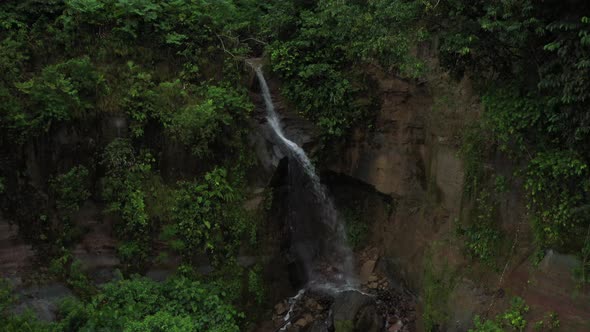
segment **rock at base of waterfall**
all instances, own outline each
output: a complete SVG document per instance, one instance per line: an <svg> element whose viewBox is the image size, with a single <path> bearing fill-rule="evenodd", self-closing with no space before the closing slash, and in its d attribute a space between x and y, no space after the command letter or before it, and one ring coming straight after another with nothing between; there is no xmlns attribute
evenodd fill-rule
<svg viewBox="0 0 590 332"><path fill-rule="evenodd" d="M366 284L373 273L376 264L376 260L367 260L362 266L360 270L360 281L362 284Z"/></svg>
<svg viewBox="0 0 590 332"><path fill-rule="evenodd" d="M320 312L324 309L322 305L317 302L318 301L312 298L308 298L305 302L305 306L312 311L316 312Z"/></svg>
<svg viewBox="0 0 590 332"><path fill-rule="evenodd" d="M366 286L370 289L377 289L379 288L379 284L376 282L372 282L370 283Z"/></svg>
<svg viewBox="0 0 590 332"><path fill-rule="evenodd" d="M335 298L332 308L335 332L379 332L383 325L383 319L378 313L374 298L356 291L347 291L338 294Z"/></svg>
<svg viewBox="0 0 590 332"><path fill-rule="evenodd" d="M282 315L286 313L289 308L287 304L285 302L281 302L274 306L276 316L277 315Z"/></svg>
<svg viewBox="0 0 590 332"><path fill-rule="evenodd" d="M369 305L361 309L357 315L356 320L354 331L373 332L378 332L382 330L383 326L383 317L379 313L375 305Z"/></svg>
<svg viewBox="0 0 590 332"><path fill-rule="evenodd" d="M387 332L400 332L402 329L404 325L403 324L399 319L397 322L392 325L388 328Z"/></svg>
<svg viewBox="0 0 590 332"><path fill-rule="evenodd" d="M326 322L322 321L315 321L309 328L306 332L328 332L329 330L329 328Z"/></svg>
<svg viewBox="0 0 590 332"><path fill-rule="evenodd" d="M299 318L295 323L296 326L303 328L307 326L311 323L312 323L314 319L312 315L308 313L307 313L302 316L304 317Z"/></svg>

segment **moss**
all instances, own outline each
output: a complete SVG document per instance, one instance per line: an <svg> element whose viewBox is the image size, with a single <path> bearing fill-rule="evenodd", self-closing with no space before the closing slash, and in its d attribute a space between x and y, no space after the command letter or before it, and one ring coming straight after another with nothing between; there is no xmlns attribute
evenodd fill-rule
<svg viewBox="0 0 590 332"><path fill-rule="evenodd" d="M334 325L335 327L335 332L353 332L354 323L350 320L338 320L340 321L335 321Z"/></svg>
<svg viewBox="0 0 590 332"><path fill-rule="evenodd" d="M455 283L455 277L453 272L449 267L446 262L439 267L434 265L432 254L426 254L424 264L424 273L422 281L422 286L423 310L422 317L424 321L425 331L434 331L438 330L446 324L449 319L448 308L448 301L450 294L454 287Z"/></svg>

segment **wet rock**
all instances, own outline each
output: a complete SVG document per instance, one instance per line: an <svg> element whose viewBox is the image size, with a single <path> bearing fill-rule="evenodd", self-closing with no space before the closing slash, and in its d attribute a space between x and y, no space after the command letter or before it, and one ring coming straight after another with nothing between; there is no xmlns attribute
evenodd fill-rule
<svg viewBox="0 0 590 332"><path fill-rule="evenodd" d="M376 260L367 260L362 266L360 270L360 282L363 284L368 283L369 279L373 273L376 264Z"/></svg>
<svg viewBox="0 0 590 332"><path fill-rule="evenodd" d="M305 306L310 310L316 312L321 311L324 309L322 305L318 303L315 299L311 298L308 298L305 303Z"/></svg>
<svg viewBox="0 0 590 332"><path fill-rule="evenodd" d="M387 331L390 332L399 332L401 331L403 327L403 323L399 320L398 321L390 326Z"/></svg>
<svg viewBox="0 0 590 332"><path fill-rule="evenodd" d="M13 311L16 314L21 314L30 309L40 320L47 321L55 321L59 302L64 298L73 296L73 294L65 285L58 283L32 287L27 289L19 290L17 304Z"/></svg>
<svg viewBox="0 0 590 332"><path fill-rule="evenodd" d="M285 302L281 302L274 306L276 316L277 315L282 315L286 313L289 308L287 304Z"/></svg>
<svg viewBox="0 0 590 332"><path fill-rule="evenodd" d="M383 324L383 318L379 314L375 305L370 305L361 309L358 314L356 318L355 326L354 331L373 332L378 332L382 330Z"/></svg>
<svg viewBox="0 0 590 332"><path fill-rule="evenodd" d="M245 202L244 202L243 206L245 210L249 211L253 211L259 208L264 198L263 196L258 196L250 199Z"/></svg>
<svg viewBox="0 0 590 332"><path fill-rule="evenodd" d="M326 322L320 321L315 321L309 328L307 331L308 332L328 332L329 330L328 324Z"/></svg>
<svg viewBox="0 0 590 332"><path fill-rule="evenodd" d="M146 277L153 280L154 281L159 282L163 282L168 279L171 275L173 275L174 271L170 270L160 269L153 269L146 272Z"/></svg>
<svg viewBox="0 0 590 332"><path fill-rule="evenodd" d="M15 280L20 278L18 274L30 269L32 260L34 257L34 252L31 246L27 244L19 237L18 226L9 224L7 221L0 219L0 277L9 278Z"/></svg>
<svg viewBox="0 0 590 332"><path fill-rule="evenodd" d="M307 326L311 323L312 323L314 319L312 315L308 313L305 314L295 322L295 325L302 328Z"/></svg>
<svg viewBox="0 0 590 332"><path fill-rule="evenodd" d="M379 331L373 329L373 326L382 326L382 320L377 313L374 300L371 296L355 291L347 291L338 294L335 298L334 303L332 307L335 332L366 332Z"/></svg>

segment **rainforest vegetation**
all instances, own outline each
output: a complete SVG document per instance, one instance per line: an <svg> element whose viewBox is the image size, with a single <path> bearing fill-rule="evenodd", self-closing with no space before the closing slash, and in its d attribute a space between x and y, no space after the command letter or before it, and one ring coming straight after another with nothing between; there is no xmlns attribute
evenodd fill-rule
<svg viewBox="0 0 590 332"><path fill-rule="evenodd" d="M252 328L265 304L265 289L260 266L245 268L236 263L240 251L257 249L264 235L261 212L245 210L248 175L258 165L248 139L254 107L246 83L249 72L244 59L263 56L269 64L268 72L281 82L281 94L297 112L317 125L321 136L321 154L348 140L357 127L372 128L379 103L371 73L378 70L417 84L426 84L436 66L458 80L469 77L479 95L483 110L478 120L463 131L461 152L466 166L465 194L474 199L476 217L458 230L470 258L490 264L501 254L496 246L502 233L494 218L494 207L506 186L519 186L526 195L528 216L539 258L550 248L578 256L583 263L577 274L582 286L590 280L590 4L584 1L482 0L165 0L25 0L0 2L0 205L2 218L18 226L19 233L41 257L43 276L64 281L77 296L61 305L57 321L48 323L11 312L12 293L7 283L0 293L0 325L6 331L237 331ZM101 207L103 217L113 219L121 270L116 280L97 286L82 271L71 251L87 230L76 222L76 214L90 199ZM141 276L153 262L167 256L181 257L175 275L161 284ZM500 153L515 164L513 177L503 178L484 166L487 159ZM215 271L205 276L198 272L197 257L206 257ZM481 331L495 331L493 322L478 322ZM29 167L35 160L44 162L36 168ZM427 48L437 61L423 55Z"/></svg>

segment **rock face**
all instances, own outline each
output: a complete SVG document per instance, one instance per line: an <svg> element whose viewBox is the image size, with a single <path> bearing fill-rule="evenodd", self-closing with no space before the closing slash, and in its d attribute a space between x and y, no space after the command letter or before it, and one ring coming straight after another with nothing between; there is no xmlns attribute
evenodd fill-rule
<svg viewBox="0 0 590 332"><path fill-rule="evenodd" d="M50 284L23 289L18 292L17 299L17 305L14 309L13 312L20 315L30 309L40 320L47 321L55 321L58 305L62 299L73 296L72 292L64 285L59 283Z"/></svg>
<svg viewBox="0 0 590 332"><path fill-rule="evenodd" d="M338 294L335 298L332 307L334 327L336 332L380 332L384 324L383 318L378 315L374 298L365 294L355 291L347 291Z"/></svg>
<svg viewBox="0 0 590 332"><path fill-rule="evenodd" d="M18 226L9 224L6 220L0 219L0 277L9 279L16 283L20 282L20 279L22 275L30 270L32 261L34 257L34 252L31 246L25 243L18 235Z"/></svg>
<svg viewBox="0 0 590 332"><path fill-rule="evenodd" d="M370 68L366 70L378 83L378 91L382 103L372 130L358 126L350 139L334 149L331 157L327 158L324 173L338 174L338 178L328 183L341 206L361 208L371 221L369 245L377 247L380 254L376 266L370 260L360 267L360 280L371 290L380 286L370 280L373 270L380 269L392 280L400 280L417 294L422 295L427 287L423 277L426 268L432 269L437 278L444 279L453 274L453 281L444 286L446 307L435 308L450 318L440 327L446 331L465 331L473 326L473 316L486 312L492 316L504 310L513 296L523 297L531 306L529 322L542 319L544 314L551 311L558 313L564 331L587 331L590 326L590 295L587 290L577 290L572 274L572 267L578 264L575 258L555 254L548 255L539 267L535 266L531 254L534 244L526 211L524 196L516 186L502 196L498 210L498 223L513 249L511 256L500 263L500 272L495 272L465 257L462 250L462 240L455 235L456 222L469 217L474 201L464 195L465 167L459 153L462 135L469 124L477 121L482 107L467 78L457 84L445 78L444 74L434 74L427 84L417 84ZM509 178L513 173L511 161L500 156L493 156L483 166ZM372 189L392 201L362 199L354 192L363 192L368 198ZM423 329L418 321L418 330ZM341 181L348 176L351 180Z"/></svg>

